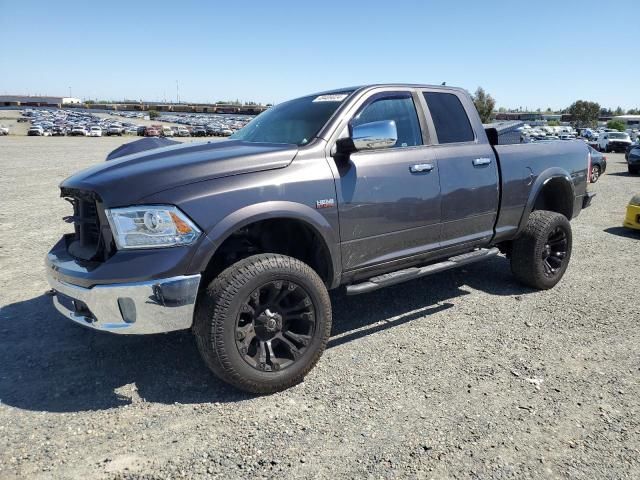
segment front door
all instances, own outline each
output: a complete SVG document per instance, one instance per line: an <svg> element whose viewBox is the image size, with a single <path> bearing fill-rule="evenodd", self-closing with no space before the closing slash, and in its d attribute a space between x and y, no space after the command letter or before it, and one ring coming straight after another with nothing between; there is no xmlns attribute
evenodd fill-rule
<svg viewBox="0 0 640 480"><path fill-rule="evenodd" d="M394 147L376 150L364 150L351 154L349 163L340 167L336 183L339 211L343 268L347 271L393 261L405 257L422 253L438 248L440 237L440 194L438 162L431 148L423 145L420 123L412 95L408 92L376 94L362 106L350 122L353 126L377 121L390 120L395 121L398 133L398 141Z"/></svg>

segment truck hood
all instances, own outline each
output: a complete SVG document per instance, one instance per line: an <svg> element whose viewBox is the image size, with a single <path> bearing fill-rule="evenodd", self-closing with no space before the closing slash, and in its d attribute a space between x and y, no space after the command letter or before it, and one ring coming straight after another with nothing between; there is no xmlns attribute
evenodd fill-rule
<svg viewBox="0 0 640 480"><path fill-rule="evenodd" d="M106 207L133 205L146 196L182 185L223 177L286 167L297 154L298 149L296 145L250 143L233 140L227 141L183 144L149 150L121 157L84 170L64 180L61 184L61 188L88 190L94 192L99 196Z"/></svg>

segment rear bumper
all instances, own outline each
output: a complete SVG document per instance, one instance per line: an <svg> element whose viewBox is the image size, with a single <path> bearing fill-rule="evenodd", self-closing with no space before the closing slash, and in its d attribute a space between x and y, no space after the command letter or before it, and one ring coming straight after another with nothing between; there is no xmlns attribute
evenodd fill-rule
<svg viewBox="0 0 640 480"><path fill-rule="evenodd" d="M93 329L121 334L155 334L191 328L196 299L201 275L175 277L144 282L101 285L86 288L64 282L56 278L53 268L47 268L48 281L54 292L54 306L63 315L76 323Z"/></svg>

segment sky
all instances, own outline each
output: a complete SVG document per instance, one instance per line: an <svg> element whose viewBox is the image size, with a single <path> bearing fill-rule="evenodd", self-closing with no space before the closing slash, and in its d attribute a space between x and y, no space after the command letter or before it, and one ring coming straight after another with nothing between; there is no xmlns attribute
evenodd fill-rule
<svg viewBox="0 0 640 480"><path fill-rule="evenodd" d="M639 32L640 0L524 1L409 1L403 0L383 1L228 1L224 2L181 0L127 1L77 1L0 0L0 94L70 95L93 100L140 99L151 101L176 101L178 86L180 101L203 102L234 100L275 103L302 95L335 88L383 82L442 84L462 87L472 92L480 85L496 99L498 107L532 109L565 108L578 99L596 101L604 107L640 108Z"/></svg>

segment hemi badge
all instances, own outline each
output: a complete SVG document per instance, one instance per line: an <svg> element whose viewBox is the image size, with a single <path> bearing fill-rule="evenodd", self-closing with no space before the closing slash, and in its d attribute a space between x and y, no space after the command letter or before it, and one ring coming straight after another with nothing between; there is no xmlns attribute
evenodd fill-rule
<svg viewBox="0 0 640 480"><path fill-rule="evenodd" d="M335 199L331 198L328 199L316 200L316 207L317 209L330 208L335 206Z"/></svg>

